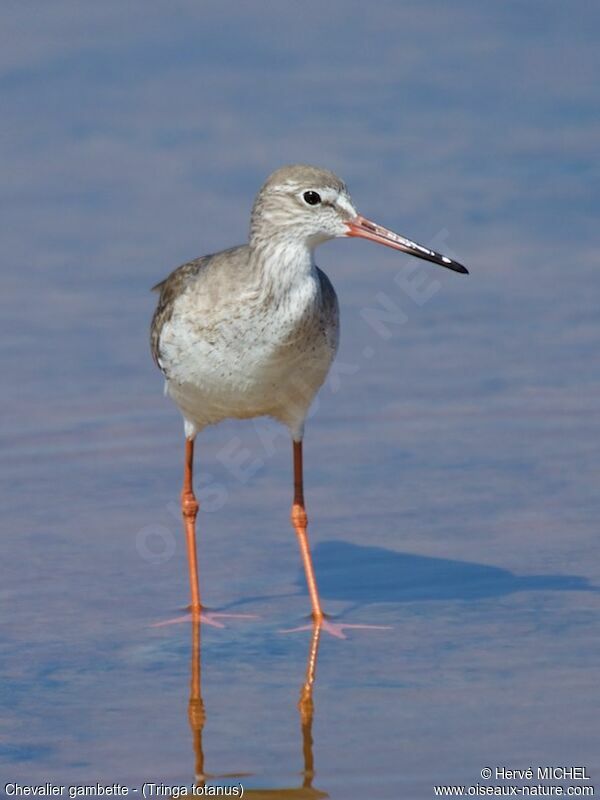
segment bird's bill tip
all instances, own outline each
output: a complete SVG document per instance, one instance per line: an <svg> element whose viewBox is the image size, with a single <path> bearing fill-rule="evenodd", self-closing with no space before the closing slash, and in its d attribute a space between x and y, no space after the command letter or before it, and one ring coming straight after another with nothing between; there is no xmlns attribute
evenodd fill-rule
<svg viewBox="0 0 600 800"><path fill-rule="evenodd" d="M413 241L382 226L367 219L361 215L357 215L356 217L346 222L348 231L346 236L364 238L442 266L462 274L468 274L468 269L458 262Z"/></svg>

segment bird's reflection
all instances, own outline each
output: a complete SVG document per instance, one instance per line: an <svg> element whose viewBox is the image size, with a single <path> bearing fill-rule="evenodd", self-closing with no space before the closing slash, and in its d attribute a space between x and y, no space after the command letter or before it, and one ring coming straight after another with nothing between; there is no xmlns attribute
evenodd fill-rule
<svg viewBox="0 0 600 800"><path fill-rule="evenodd" d="M194 776L198 786L204 786L206 782L204 770L204 756L202 738L203 730L206 718L204 704L201 691L201 656L200 652L201 630L201 622L195 622L191 624L192 632L191 673L189 704L188 702L188 718L192 734L195 759Z"/></svg>
<svg viewBox="0 0 600 800"><path fill-rule="evenodd" d="M330 796L326 793L313 787L314 763L312 728L314 712L313 690L321 631L321 626L314 624L312 631L304 681L302 685L298 705L301 729L303 760L303 778L301 786L289 788L249 789L244 788L244 796L258 800L316 800ZM192 642L190 695L188 707L188 717L192 735L195 764L195 786L199 789L205 787L209 778L234 779L238 780L245 776L238 774L212 776L206 773L203 746L203 731L206 720L206 716L201 687L201 622L194 622L192 626Z"/></svg>

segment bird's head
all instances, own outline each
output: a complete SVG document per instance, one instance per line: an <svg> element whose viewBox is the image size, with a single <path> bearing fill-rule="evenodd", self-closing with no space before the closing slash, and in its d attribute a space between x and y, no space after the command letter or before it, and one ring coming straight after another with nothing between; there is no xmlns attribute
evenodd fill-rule
<svg viewBox="0 0 600 800"><path fill-rule="evenodd" d="M252 211L250 227L250 242L252 246L262 246L274 241L293 246L301 245L312 249L325 241L338 237L361 237L407 253L462 273L467 273L466 268L449 258L368 220L357 212L344 182L328 170L306 165L283 166L271 174L257 194Z"/></svg>
<svg viewBox="0 0 600 800"><path fill-rule="evenodd" d="M304 242L311 249L327 240L347 234L346 222L357 215L344 183L330 171L305 165L294 165L280 168L271 174L257 195L251 215L250 234L251 244L266 239L279 238Z"/></svg>

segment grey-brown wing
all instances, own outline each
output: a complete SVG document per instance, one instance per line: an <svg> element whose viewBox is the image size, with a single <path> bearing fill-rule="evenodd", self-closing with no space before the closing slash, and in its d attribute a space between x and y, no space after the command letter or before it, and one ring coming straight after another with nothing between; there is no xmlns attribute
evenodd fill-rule
<svg viewBox="0 0 600 800"><path fill-rule="evenodd" d="M160 362L160 336L163 326L172 316L175 300L199 274L211 258L211 256L203 256L186 263L173 270L167 278L152 287L152 291L160 292L157 305L152 320L150 328L150 345L153 358L158 367L164 372L164 369Z"/></svg>
<svg viewBox="0 0 600 800"><path fill-rule="evenodd" d="M160 292L158 303L151 324L151 348L154 361L166 375L164 367L160 361L160 337L163 327L171 318L177 299L191 284L195 284L199 292L217 296L223 290L223 286L228 287L239 285L241 279L247 274L248 256L248 247L243 245L212 254L203 256L188 262L175 269L166 279L156 285L153 289Z"/></svg>
<svg viewBox="0 0 600 800"><path fill-rule="evenodd" d="M323 322L326 334L331 344L333 351L337 350L339 335L339 307L337 295L331 282L326 273L317 267L317 273L319 277L322 298Z"/></svg>

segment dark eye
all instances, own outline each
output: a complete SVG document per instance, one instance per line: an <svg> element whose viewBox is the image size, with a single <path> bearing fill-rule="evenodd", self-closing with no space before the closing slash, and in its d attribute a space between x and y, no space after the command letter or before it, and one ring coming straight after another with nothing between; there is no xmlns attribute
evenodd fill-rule
<svg viewBox="0 0 600 800"><path fill-rule="evenodd" d="M303 198L306 203L310 205L318 205L321 201L321 196L317 192L310 190L312 191L307 191L303 194Z"/></svg>

